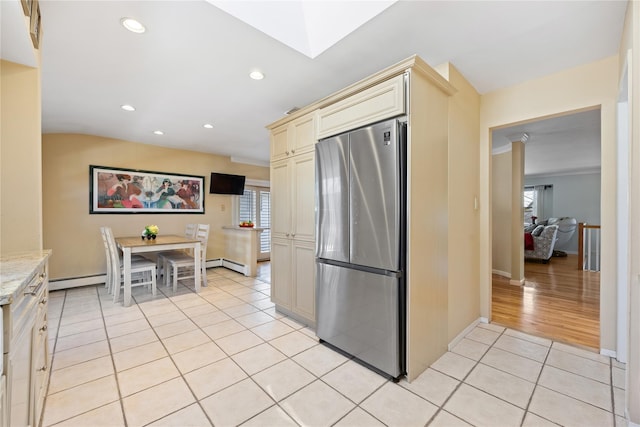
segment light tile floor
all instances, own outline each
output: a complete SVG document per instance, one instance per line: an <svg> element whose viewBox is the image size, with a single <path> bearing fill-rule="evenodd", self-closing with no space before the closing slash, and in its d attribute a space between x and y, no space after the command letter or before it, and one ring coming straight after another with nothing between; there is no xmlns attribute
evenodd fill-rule
<svg viewBox="0 0 640 427"><path fill-rule="evenodd" d="M155 299L146 289L134 289L135 304L127 308L114 304L101 286L51 292L49 310L50 346L52 350L52 373L43 418L43 426L233 426L237 425L256 426L469 426L626 426L622 413L624 394L624 365L601 355L492 325L480 324L413 382L400 381L397 385L318 343L314 331L276 312L269 298L268 269L263 269L263 280L248 278L222 268L208 270L208 285L198 295L182 283L177 293L161 286Z"/></svg>

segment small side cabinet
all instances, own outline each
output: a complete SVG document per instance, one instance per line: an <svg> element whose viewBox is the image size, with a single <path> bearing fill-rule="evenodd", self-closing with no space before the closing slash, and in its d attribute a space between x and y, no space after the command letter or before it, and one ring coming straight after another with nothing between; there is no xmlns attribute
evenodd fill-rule
<svg viewBox="0 0 640 427"><path fill-rule="evenodd" d="M11 303L3 306L4 370L6 385L3 408L6 426L35 426L39 425L48 383L50 370L48 363L49 359L47 315L48 297L48 285L47 264L45 263L34 275L26 287L18 292Z"/></svg>

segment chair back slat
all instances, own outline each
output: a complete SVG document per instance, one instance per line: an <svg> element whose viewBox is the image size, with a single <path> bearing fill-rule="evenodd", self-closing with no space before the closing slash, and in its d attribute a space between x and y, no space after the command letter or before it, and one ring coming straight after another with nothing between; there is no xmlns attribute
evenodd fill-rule
<svg viewBox="0 0 640 427"><path fill-rule="evenodd" d="M198 224L195 238L201 241L201 262L204 263L206 262L206 253L210 228L210 224Z"/></svg>
<svg viewBox="0 0 640 427"><path fill-rule="evenodd" d="M190 223L186 225L185 230L185 237L190 238L194 238L196 235L197 228L197 224L193 223Z"/></svg>

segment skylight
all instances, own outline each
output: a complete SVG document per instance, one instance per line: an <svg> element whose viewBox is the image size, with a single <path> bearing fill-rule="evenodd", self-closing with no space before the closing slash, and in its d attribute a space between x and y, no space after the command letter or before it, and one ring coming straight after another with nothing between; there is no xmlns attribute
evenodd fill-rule
<svg viewBox="0 0 640 427"><path fill-rule="evenodd" d="M282 1L250 1L208 0L208 2L288 46L311 58L315 58L349 34L396 2L396 0L364 1L330 1L308 0Z"/></svg>

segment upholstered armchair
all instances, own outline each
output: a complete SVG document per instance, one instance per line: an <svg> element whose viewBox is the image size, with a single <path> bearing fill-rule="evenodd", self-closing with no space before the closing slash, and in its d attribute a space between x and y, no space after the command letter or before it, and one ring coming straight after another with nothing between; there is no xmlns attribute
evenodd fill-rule
<svg viewBox="0 0 640 427"><path fill-rule="evenodd" d="M558 229L558 225L538 225L531 233L533 248L531 249L527 249L527 239L525 235L525 249L524 253L525 259L538 260L547 263L552 256L557 236Z"/></svg>

